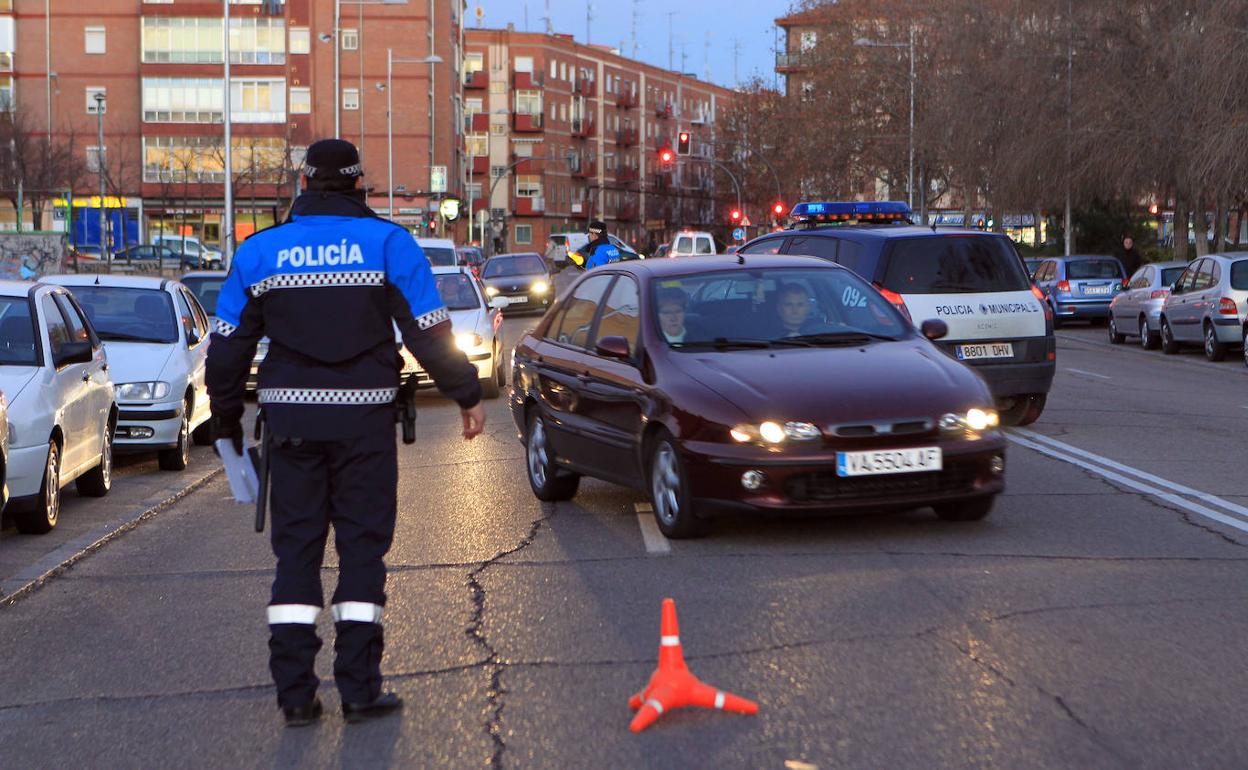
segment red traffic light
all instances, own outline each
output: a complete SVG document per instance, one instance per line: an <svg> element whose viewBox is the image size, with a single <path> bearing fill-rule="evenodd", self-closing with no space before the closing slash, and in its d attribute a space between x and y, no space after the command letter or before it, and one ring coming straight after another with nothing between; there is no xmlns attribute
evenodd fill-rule
<svg viewBox="0 0 1248 770"><path fill-rule="evenodd" d="M778 217L783 215L785 212L785 205L781 202L776 202L772 208L773 214Z"/></svg>
<svg viewBox="0 0 1248 770"><path fill-rule="evenodd" d="M679 155L691 155L691 136L689 131L680 131L678 134L677 151Z"/></svg>
<svg viewBox="0 0 1248 770"><path fill-rule="evenodd" d="M741 209L733 208L730 212L730 218L733 223L740 221L742 214Z"/></svg>
<svg viewBox="0 0 1248 770"><path fill-rule="evenodd" d="M673 161L675 156L672 150L668 147L664 147L659 152L659 157L660 163L666 166L670 165Z"/></svg>

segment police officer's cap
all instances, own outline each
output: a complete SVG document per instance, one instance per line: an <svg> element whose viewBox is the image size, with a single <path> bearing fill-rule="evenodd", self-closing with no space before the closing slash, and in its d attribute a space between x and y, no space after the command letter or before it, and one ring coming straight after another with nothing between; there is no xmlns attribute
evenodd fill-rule
<svg viewBox="0 0 1248 770"><path fill-rule="evenodd" d="M312 143L307 149L304 163L303 172L307 177L319 180L337 178L357 178L363 176L358 150L352 143L341 139L324 139Z"/></svg>
<svg viewBox="0 0 1248 770"><path fill-rule="evenodd" d="M600 220L593 220L589 225L588 230L592 232L603 232L606 230L606 226L604 222Z"/></svg>

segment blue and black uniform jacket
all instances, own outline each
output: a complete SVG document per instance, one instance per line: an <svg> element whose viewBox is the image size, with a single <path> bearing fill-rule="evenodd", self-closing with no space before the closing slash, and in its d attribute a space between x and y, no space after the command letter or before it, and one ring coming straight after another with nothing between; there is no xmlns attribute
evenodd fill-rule
<svg viewBox="0 0 1248 770"><path fill-rule="evenodd" d="M619 249L604 236L589 243L586 248L587 254L585 269L588 270L619 260L621 256Z"/></svg>
<svg viewBox="0 0 1248 770"><path fill-rule="evenodd" d="M241 420L244 410L244 391L257 343L267 335L271 345L258 373L258 398L273 434L315 440L354 439L374 431L394 431L396 397L402 366L393 328L396 323L404 343L445 394L467 409L479 402L481 392L476 369L455 345L449 315L439 295L429 261L410 233L373 213L361 200L351 194L308 192L296 199L289 221L254 234L239 247L217 302L217 323L208 352L206 377L212 412L224 425Z"/></svg>

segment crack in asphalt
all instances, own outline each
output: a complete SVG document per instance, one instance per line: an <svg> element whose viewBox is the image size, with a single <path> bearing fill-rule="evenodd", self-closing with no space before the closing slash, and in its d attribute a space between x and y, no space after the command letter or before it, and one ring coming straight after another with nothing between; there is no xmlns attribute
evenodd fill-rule
<svg viewBox="0 0 1248 770"><path fill-rule="evenodd" d="M542 503L544 515L531 522L528 533L515 546L497 553L489 559L476 563L476 567L468 573L467 584L471 594L473 609L465 634L487 654L482 666L489 670L490 682L486 695L489 718L484 726L485 731L492 741L494 749L488 764L491 768L502 768L506 744L502 737L502 717L506 690L502 684L502 675L507 665L484 631L486 590L480 579L485 572L501 560L532 545L541 529L555 514L555 503Z"/></svg>

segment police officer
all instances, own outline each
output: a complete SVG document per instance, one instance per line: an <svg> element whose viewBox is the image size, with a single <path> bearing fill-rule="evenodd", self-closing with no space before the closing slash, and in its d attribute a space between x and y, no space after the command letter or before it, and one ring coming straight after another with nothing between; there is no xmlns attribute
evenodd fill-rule
<svg viewBox="0 0 1248 770"><path fill-rule="evenodd" d="M393 540L397 504L396 397L401 369L391 320L396 322L405 343L444 394L455 400L462 410L464 439L479 435L484 423L477 372L454 343L449 315L440 298L427 258L408 232L371 212L357 183L362 175L357 148L344 140L318 140L307 149L303 193L294 201L288 221L252 235L238 250L219 297L216 326L207 359L207 381L216 433L241 447L244 387L258 340L267 335L271 343L259 373L258 399L269 433L271 543L278 562L267 616L270 629L270 668L288 727L309 724L322 714L313 662L321 646L315 624L323 606L321 568L329 525L333 523L340 568L331 607L336 629L334 673L345 718L351 723L401 708L401 698L383 691L381 670L386 571L383 559Z"/></svg>
<svg viewBox="0 0 1248 770"><path fill-rule="evenodd" d="M590 240L584 248L585 262L585 269L589 270L620 259L620 250L610 242L607 235L605 223L599 220L590 223L589 230Z"/></svg>

